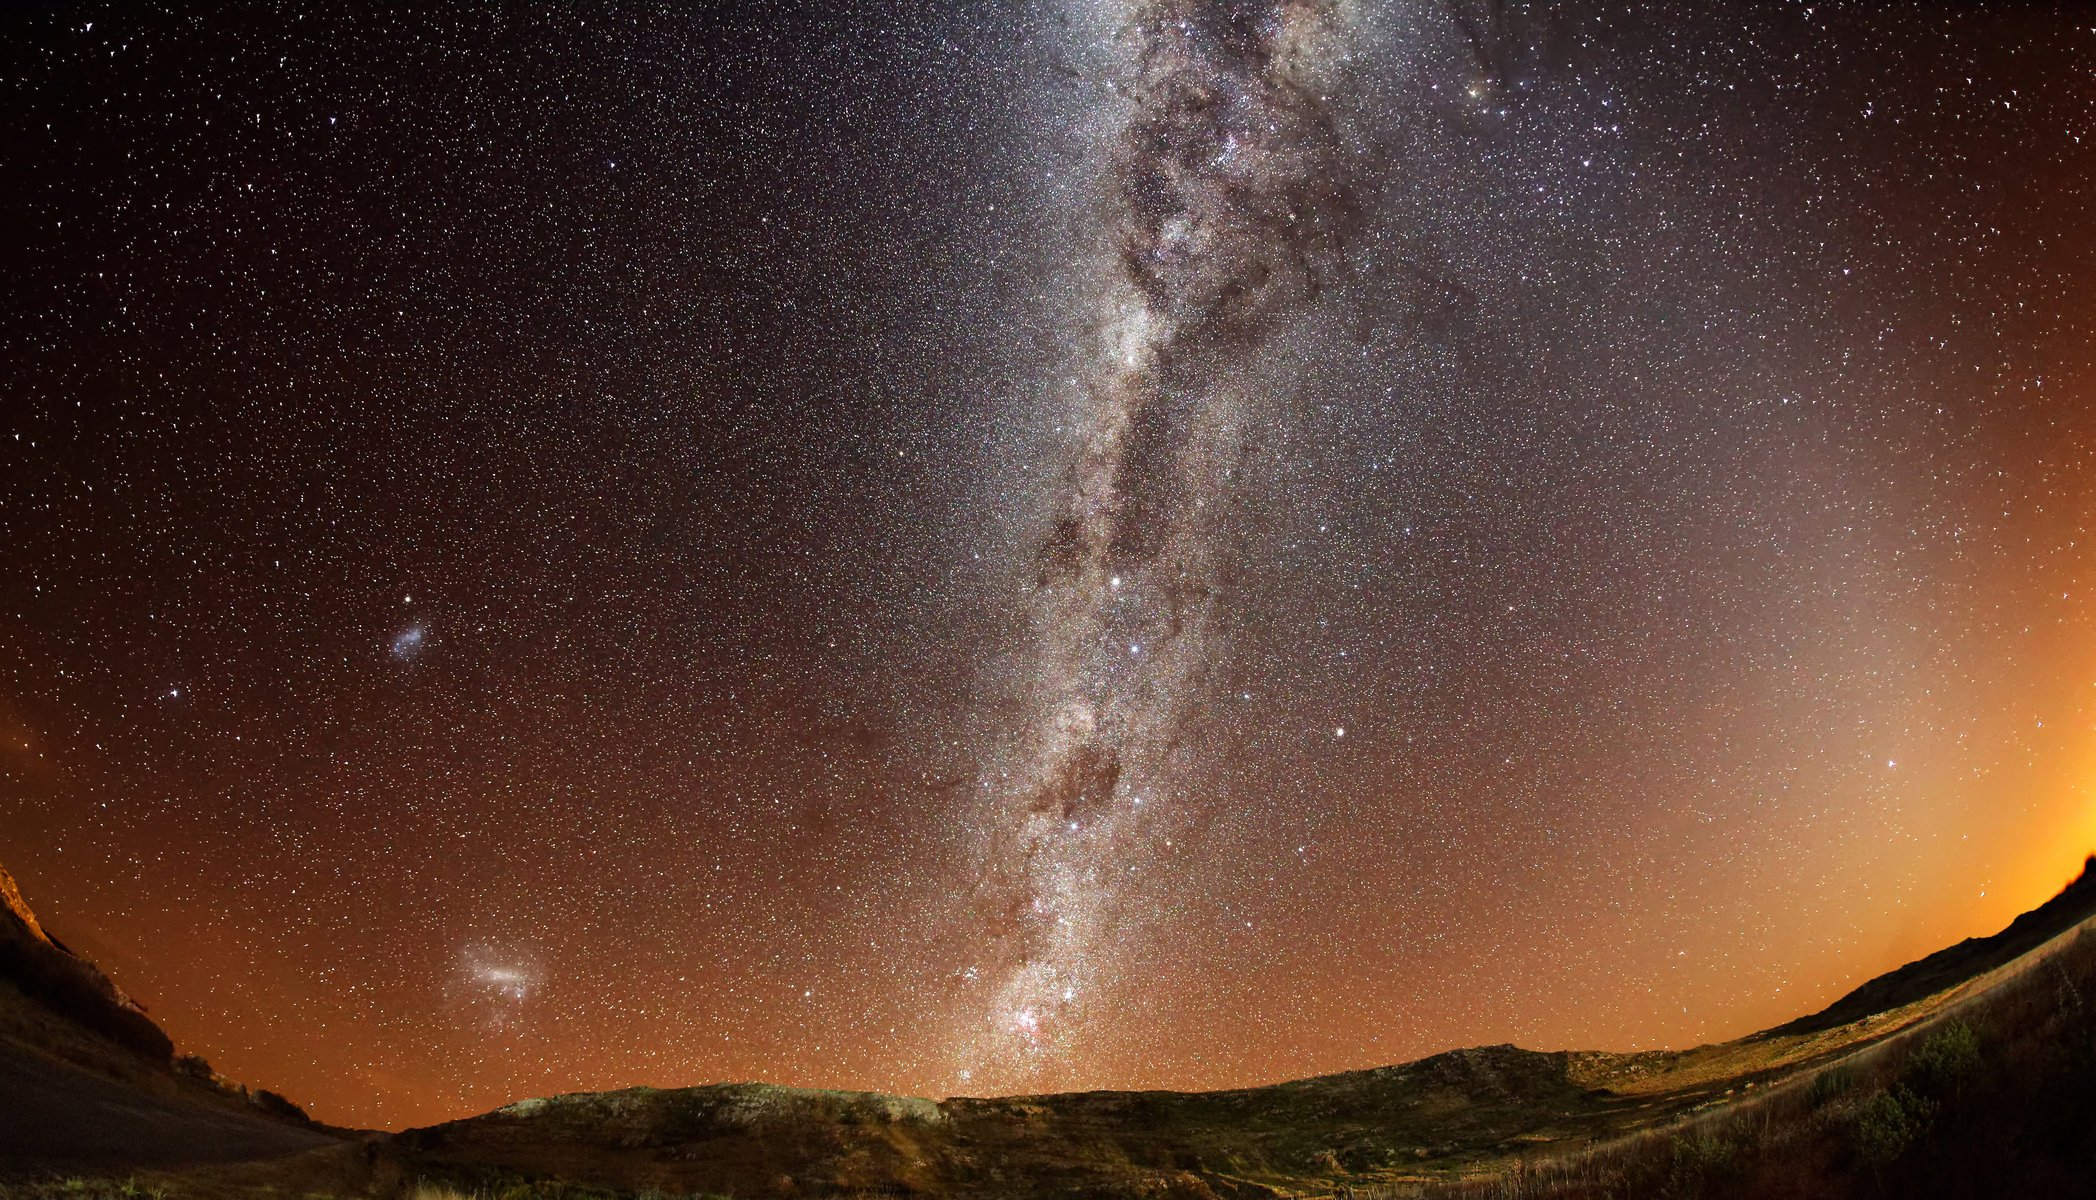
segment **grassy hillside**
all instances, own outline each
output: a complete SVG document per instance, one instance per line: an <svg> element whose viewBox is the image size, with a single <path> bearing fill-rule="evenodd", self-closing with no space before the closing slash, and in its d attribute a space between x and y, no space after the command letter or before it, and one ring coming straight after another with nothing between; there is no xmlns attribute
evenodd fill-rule
<svg viewBox="0 0 2096 1200"><path fill-rule="evenodd" d="M1990 937L1971 938L1871 980L1818 1013L1798 1019L1770 1032L1778 1034L1811 1032L1833 1028L1934 995L2008 963L2096 915L2096 855L2086 861L2083 874L2050 901L2016 918L2008 928Z"/></svg>
<svg viewBox="0 0 2096 1200"><path fill-rule="evenodd" d="M2086 925L1998 973L1989 987L1899 1034L1745 1100L1716 1106L1670 1125L1572 1154L1535 1156L1481 1178L1433 1186L1385 1186L1354 1189L1354 1197L1479 1198L1585 1200L1642 1197L1718 1200L1753 1197L1841 1198L1910 1197L1919 1200L2096 1196L2096 986L2096 931Z"/></svg>
<svg viewBox="0 0 2096 1200"><path fill-rule="evenodd" d="M1944 1197L2096 1195L2096 948L2086 911L2093 886L2089 875L1994 938L1975 939L1865 985L1823 1014L1737 1041L1672 1053L1539 1053L1502 1045L1454 1052L1407 1064L1252 1089L1203 1093L1111 1092L941 1101L745 1084L581 1094L521 1101L480 1117L267 1159L94 1178L53 1175L0 1187L0 1200L61 1195L296 1196L414 1200L720 1196L1129 1197L1236 1200L1258 1197L1506 1198Z"/></svg>

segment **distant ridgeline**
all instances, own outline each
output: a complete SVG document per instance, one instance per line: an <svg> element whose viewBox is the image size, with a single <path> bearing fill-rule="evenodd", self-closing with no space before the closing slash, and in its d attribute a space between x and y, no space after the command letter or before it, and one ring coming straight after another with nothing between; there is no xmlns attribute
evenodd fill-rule
<svg viewBox="0 0 2096 1200"><path fill-rule="evenodd" d="M1822 1011L1766 1031L1764 1037L1813 1033L1833 1029L1925 998L2006 964L2096 914L2096 854L2085 860L2083 873L2054 898L2015 919L2004 931L1987 937L1971 938L1870 980Z"/></svg>
<svg viewBox="0 0 2096 1200"><path fill-rule="evenodd" d="M94 1031L151 1060L172 1063L174 1052L172 1040L100 970L45 931L21 895L12 876L0 866L0 978L6 978L31 999L79 1025Z"/></svg>
<svg viewBox="0 0 2096 1200"><path fill-rule="evenodd" d="M27 999L78 1028L99 1036L140 1057L149 1068L172 1073L246 1103L270 1115L304 1123L310 1119L300 1106L275 1092L250 1088L218 1075L206 1060L196 1055L177 1055L173 1039L102 971L48 932L28 906L11 874L0 865L0 978L18 989Z"/></svg>

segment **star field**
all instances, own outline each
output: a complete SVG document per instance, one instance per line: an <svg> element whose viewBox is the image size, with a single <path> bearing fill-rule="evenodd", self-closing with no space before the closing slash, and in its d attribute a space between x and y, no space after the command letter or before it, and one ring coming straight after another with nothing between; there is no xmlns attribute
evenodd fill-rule
<svg viewBox="0 0 2096 1200"><path fill-rule="evenodd" d="M187 1048L336 1122L398 1129L556 1091L746 1079L927 1094L1259 1083L1494 1042L1617 1050L1729 1038L1821 1006L1863 978L2047 898L2096 846L2096 641L2085 594L2096 408L2096 18L2075 6L1776 4L1750 7L1068 0L1024 5L605 7L477 13L66 10L9 16L0 89L7 125L0 426L0 855L51 928L102 963Z"/></svg>

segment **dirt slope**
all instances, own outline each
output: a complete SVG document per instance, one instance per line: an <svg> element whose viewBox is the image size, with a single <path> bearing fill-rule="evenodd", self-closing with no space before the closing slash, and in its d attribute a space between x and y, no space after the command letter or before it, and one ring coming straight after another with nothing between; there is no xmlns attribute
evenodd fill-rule
<svg viewBox="0 0 2096 1200"><path fill-rule="evenodd" d="M101 971L46 932L6 871L0 868L0 1175L237 1161L305 1151L337 1139L311 1123L289 1101L217 1078L201 1059L175 1057L173 1043L155 1023Z"/></svg>

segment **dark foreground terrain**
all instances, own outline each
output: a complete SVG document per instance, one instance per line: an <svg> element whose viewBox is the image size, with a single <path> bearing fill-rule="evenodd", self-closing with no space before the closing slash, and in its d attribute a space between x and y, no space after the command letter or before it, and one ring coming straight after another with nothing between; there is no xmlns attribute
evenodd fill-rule
<svg viewBox="0 0 2096 1200"><path fill-rule="evenodd" d="M253 1093L217 1077L203 1060L176 1056L171 1040L101 972L43 929L5 870L0 868L0 1176L35 1170L77 1172L254 1160L335 1145L338 1140L313 1125L287 1100L266 1092Z"/></svg>
<svg viewBox="0 0 2096 1200"><path fill-rule="evenodd" d="M553 1197L703 1196L1206 1197L2096 1197L2096 860L2090 872L1998 936L1965 942L1868 983L1823 1012L1756 1036L1675 1053L1540 1053L1504 1046L1458 1051L1403 1065L1228 1092L1079 1094L942 1101L742 1084L527 1099L482 1116L391 1136L316 1127L285 1100L220 1081L196 1060L178 1059L136 1005L39 929L8 883L0 929L0 1163L0 1196Z"/></svg>

